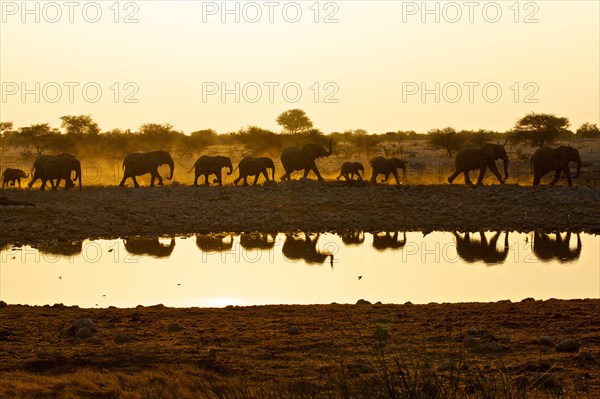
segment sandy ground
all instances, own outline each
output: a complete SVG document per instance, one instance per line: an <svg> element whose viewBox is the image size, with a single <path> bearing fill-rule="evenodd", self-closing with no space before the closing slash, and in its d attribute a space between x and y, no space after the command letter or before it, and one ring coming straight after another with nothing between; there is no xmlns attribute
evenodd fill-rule
<svg viewBox="0 0 600 399"><path fill-rule="evenodd" d="M34 379L49 375L70 375L87 368L109 372L139 373L145 370L174 370L184 367L200 370L204 379L241 378L249 381L288 385L299 382L320 386L333 379L344 369L348 379L364 377L375 373L376 335L382 336L387 356L398 356L407 366L424 359L441 374L449 374L444 368L450 359L461 360L463 372L480 372L487 374L503 370L512 382L521 380L530 383L544 373L548 374L545 385L552 388L561 387L568 397L600 397L600 299L566 301L558 300L538 301L527 299L517 303L506 301L488 304L368 305L268 306L210 309L170 309L162 306L128 309L82 309L57 305L41 307L17 306L0 307L0 376L6 387L26 373ZM97 331L88 338L78 339L60 332L82 317L88 317L97 325ZM576 341L572 352L560 352L556 345L566 340Z"/></svg>
<svg viewBox="0 0 600 399"><path fill-rule="evenodd" d="M600 189L588 187L526 187L511 185L480 187L468 187L463 185L393 186L382 185L355 187L334 183L321 184L313 181L288 181L274 186L260 187L205 187L171 186L159 188L121 189L114 187L89 188L79 191L8 190L7 194L11 199L34 203L35 207L0 207L1 229L0 243L35 243L51 240L76 240L90 238L113 238L140 235L154 236L213 232L276 231L284 232L291 231L338 232L348 230L381 231L468 231L487 230L530 231L535 230L600 232Z"/></svg>

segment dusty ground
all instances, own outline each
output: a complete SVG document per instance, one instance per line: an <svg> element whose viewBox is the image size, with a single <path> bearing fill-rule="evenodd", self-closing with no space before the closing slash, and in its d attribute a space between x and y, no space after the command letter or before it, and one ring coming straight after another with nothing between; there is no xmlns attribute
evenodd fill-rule
<svg viewBox="0 0 600 399"><path fill-rule="evenodd" d="M465 377L477 372L492 376L502 371L512 384L530 384L543 374L544 389L562 389L567 397L600 398L600 300L542 301L529 299L516 303L505 301L491 303L408 305L343 305L232 307L217 309L169 309L161 306L129 309L81 309L56 305L43 307L9 306L0 308L0 378L3 382L0 396L17 397L19 392L25 397L50 395L58 387L79 387L75 382L89 369L102 372L85 392L104 392L93 397L117 397L108 386L97 382L113 374L134 375L156 371L165 379L180 369L197 379L196 383L221 380L278 386L307 384L317 390L339 379L342 370L348 383L378 373L378 365L375 335L379 334L388 362L396 355L410 370L425 361L439 374L447 377L451 372L443 369L450 359L460 360ZM99 328L91 337L80 340L60 332L76 320L88 316ZM579 348L571 352L559 352L555 345L567 339L576 341Z"/></svg>
<svg viewBox="0 0 600 399"><path fill-rule="evenodd" d="M546 230L600 232L600 189L589 187L565 187L501 185L473 188L462 185L377 186L350 187L335 183L322 184L311 181L289 181L275 186L261 187L205 187L171 186L160 188L122 189L111 187L88 188L81 191L6 190L6 195L12 199L32 202L36 207L0 207L1 229L0 243L34 243L51 240L76 240L90 238L112 238L140 235L152 236L225 231L332 231L356 230L373 231L496 230L519 231Z"/></svg>

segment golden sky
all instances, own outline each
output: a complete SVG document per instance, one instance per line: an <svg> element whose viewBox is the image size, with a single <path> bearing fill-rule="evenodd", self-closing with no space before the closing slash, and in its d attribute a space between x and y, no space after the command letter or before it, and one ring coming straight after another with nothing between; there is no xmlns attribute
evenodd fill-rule
<svg viewBox="0 0 600 399"><path fill-rule="evenodd" d="M472 2L352 1L243 2L162 1L0 2L0 80L2 84L0 121L13 121L16 127L48 122L57 127L61 115L91 114L104 131L117 127L134 130L144 123L170 123L185 132L209 128L226 133L252 124L278 131L275 116L288 109L303 108L321 131L328 132L362 128L372 132L442 128L508 130L518 118L532 111L569 117L573 130L584 122L600 122L600 1L478 1Z"/></svg>

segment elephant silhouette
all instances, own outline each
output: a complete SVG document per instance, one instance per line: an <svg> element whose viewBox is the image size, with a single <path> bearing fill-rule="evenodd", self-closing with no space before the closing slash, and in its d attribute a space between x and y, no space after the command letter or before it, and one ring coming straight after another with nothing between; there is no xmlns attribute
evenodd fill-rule
<svg viewBox="0 0 600 399"><path fill-rule="evenodd" d="M453 232L456 242L456 249L460 258L469 263L480 261L490 265L503 263L507 258L509 250L508 239L508 232L505 233L503 249L498 249L497 244L502 232L495 232L489 241L483 231L481 230L479 240L472 239L471 233L467 232L462 236L457 232Z"/></svg>
<svg viewBox="0 0 600 399"><path fill-rule="evenodd" d="M200 235L196 235L196 244L198 248L204 252L221 252L231 250L233 246L233 236L230 234L204 234Z"/></svg>
<svg viewBox="0 0 600 399"><path fill-rule="evenodd" d="M535 232L533 242L533 251L536 257L543 262L547 262L555 259L562 263L572 262L580 257L582 246L580 235L576 233L577 239L577 243L575 248L571 248L571 233L567 232L565 236L560 233L549 234L541 232Z"/></svg>
<svg viewBox="0 0 600 399"><path fill-rule="evenodd" d="M245 233L241 234L240 239L240 246L248 250L272 249L274 247L277 235L277 233L271 233L254 232L250 233Z"/></svg>
<svg viewBox="0 0 600 399"><path fill-rule="evenodd" d="M321 235L317 233L314 238L308 233L304 233L303 238L298 235L291 234L287 234L282 248L282 252L285 257L292 260L304 260L305 263L309 265L322 265L330 257L330 266L333 268L334 255L330 253L322 252L317 248L318 241Z"/></svg>
<svg viewBox="0 0 600 399"><path fill-rule="evenodd" d="M382 251L390 249L393 250L400 249L404 247L406 243L406 234L407 233L403 232L402 239L400 239L398 230L394 232L379 232L373 233L373 241L372 246L377 250Z"/></svg>
<svg viewBox="0 0 600 399"><path fill-rule="evenodd" d="M37 248L40 253L53 255L66 256L71 256L78 255L82 253L83 243L82 241L69 241L67 242L63 242L44 244L40 244Z"/></svg>
<svg viewBox="0 0 600 399"><path fill-rule="evenodd" d="M340 234L338 234L341 238L343 243L346 245L359 245L365 242L365 236L363 231L357 230L355 231L346 231Z"/></svg>
<svg viewBox="0 0 600 399"><path fill-rule="evenodd" d="M169 245L160 243L158 236L154 238L140 237L135 237L122 240L127 252L133 255L148 256L159 258L169 257L172 253L175 246L175 242L174 238L171 238Z"/></svg>

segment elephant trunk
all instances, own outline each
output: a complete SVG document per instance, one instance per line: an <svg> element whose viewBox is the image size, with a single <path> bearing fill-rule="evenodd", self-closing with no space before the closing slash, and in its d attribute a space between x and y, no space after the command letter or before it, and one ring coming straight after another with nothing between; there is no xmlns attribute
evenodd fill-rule
<svg viewBox="0 0 600 399"><path fill-rule="evenodd" d="M506 157L503 159L504 163L504 170L505 176L504 178L505 180L508 179L509 176L508 171L508 166L509 160L508 162L508 157Z"/></svg>
<svg viewBox="0 0 600 399"><path fill-rule="evenodd" d="M81 166L79 165L77 165L75 169L75 174L76 172L75 179L79 179L79 189L81 192L82 188L82 181Z"/></svg>
<svg viewBox="0 0 600 399"><path fill-rule="evenodd" d="M174 162L171 158L167 163L170 168L170 173L167 179L170 180L173 178L174 170Z"/></svg>
<svg viewBox="0 0 600 399"><path fill-rule="evenodd" d="M232 165L226 165L228 166L225 166L229 168L229 172L227 172L227 175L231 175L233 173L234 169L233 170Z"/></svg>

